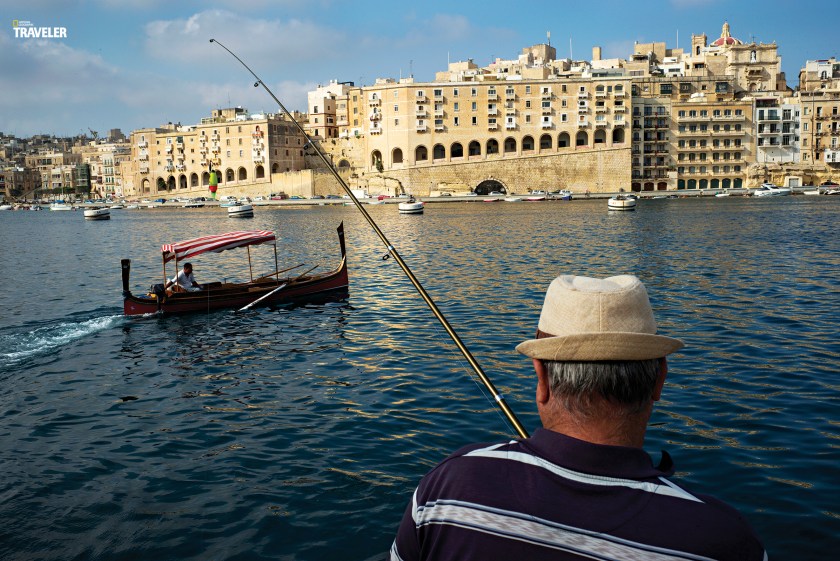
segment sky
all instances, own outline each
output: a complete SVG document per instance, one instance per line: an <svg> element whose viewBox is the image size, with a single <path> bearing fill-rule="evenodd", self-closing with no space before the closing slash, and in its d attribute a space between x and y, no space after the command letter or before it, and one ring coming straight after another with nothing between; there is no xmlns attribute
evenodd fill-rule
<svg viewBox="0 0 840 561"><path fill-rule="evenodd" d="M593 45L602 47L604 58L629 57L635 42L666 42L668 47L689 49L692 34L706 33L710 42L720 35L722 23L728 20L733 36L747 42L777 43L789 86L796 86L804 61L840 57L840 43L830 19L837 13L835 3L828 0L779 1L729 0L594 1L424 0L420 2L373 0L0 0L0 132L21 137L43 134L70 136L120 129L125 133L170 122L195 124L219 107L244 106L252 112L276 112L278 107L241 64L209 39L216 38L242 59L290 110L306 110L306 92L335 79L368 86L381 77L399 78L413 75L416 81L430 81L451 62L471 59L482 67L498 58L515 59L524 47L549 41L557 50L558 58L590 59ZM67 37L46 38L16 37L13 22L29 22L36 27L65 28Z"/></svg>

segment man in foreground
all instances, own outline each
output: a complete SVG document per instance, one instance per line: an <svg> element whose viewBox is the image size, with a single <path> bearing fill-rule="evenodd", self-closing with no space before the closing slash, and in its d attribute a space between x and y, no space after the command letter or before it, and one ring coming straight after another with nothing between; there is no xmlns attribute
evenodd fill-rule
<svg viewBox="0 0 840 561"><path fill-rule="evenodd" d="M169 289L173 292L189 292L201 290L201 287L195 280L191 263L185 263L181 272L167 282L165 288Z"/></svg>
<svg viewBox="0 0 840 561"><path fill-rule="evenodd" d="M656 325L646 290L636 277L624 275L603 279L569 276L556 277L547 290L536 338L519 344L516 350L532 358L537 377L536 400L542 426L531 438L491 445L478 444L465 447L442 462L422 479L407 509L390 553L392 561L481 559L523 561L568 559L637 560L705 559L762 561L766 556L762 545L740 513L719 500L682 489L665 478L673 473L673 463L666 452L657 467L641 448L654 402L659 399L667 372L666 356L684 346L681 341L656 334Z"/></svg>

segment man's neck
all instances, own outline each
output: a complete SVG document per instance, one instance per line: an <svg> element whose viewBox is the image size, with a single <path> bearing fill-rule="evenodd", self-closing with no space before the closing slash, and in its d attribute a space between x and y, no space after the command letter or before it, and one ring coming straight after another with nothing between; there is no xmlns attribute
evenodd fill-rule
<svg viewBox="0 0 840 561"><path fill-rule="evenodd" d="M544 428L581 440L597 444L642 448L650 414L650 410L641 412L633 416L622 415L608 406L596 408L595 413L585 418L573 414L563 409L556 409L547 415L541 415Z"/></svg>

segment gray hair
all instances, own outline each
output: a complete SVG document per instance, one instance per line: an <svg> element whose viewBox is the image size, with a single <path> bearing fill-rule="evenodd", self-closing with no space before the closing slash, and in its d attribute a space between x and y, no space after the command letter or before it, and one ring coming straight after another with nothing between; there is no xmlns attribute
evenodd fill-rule
<svg viewBox="0 0 840 561"><path fill-rule="evenodd" d="M631 414L640 412L652 399L660 369L660 358L651 360L625 361L572 362L558 361L543 361L547 370L551 394L563 404L568 411L585 417L590 412L593 399L599 397L620 406L625 412Z"/></svg>

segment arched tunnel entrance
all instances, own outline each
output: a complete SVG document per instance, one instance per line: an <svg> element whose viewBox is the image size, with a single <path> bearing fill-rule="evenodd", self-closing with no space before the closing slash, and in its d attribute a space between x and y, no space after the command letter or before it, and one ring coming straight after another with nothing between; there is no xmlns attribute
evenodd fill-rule
<svg viewBox="0 0 840 561"><path fill-rule="evenodd" d="M481 196L485 196L493 192L504 194L508 194L506 188L501 182L492 179L483 181L475 187L474 191L477 195Z"/></svg>

